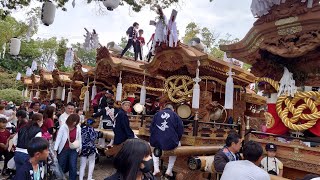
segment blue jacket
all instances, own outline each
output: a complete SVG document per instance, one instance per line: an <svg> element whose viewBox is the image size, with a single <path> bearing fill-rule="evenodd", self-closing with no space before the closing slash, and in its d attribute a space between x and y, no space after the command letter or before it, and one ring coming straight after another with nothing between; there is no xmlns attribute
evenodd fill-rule
<svg viewBox="0 0 320 180"><path fill-rule="evenodd" d="M153 118L150 128L150 142L151 146L162 149L163 150L170 150L175 149L178 145L184 131L183 123L179 116L176 113L169 109L164 109L164 110L157 112Z"/></svg>
<svg viewBox="0 0 320 180"><path fill-rule="evenodd" d="M117 112L117 117L115 118L114 129L113 127L114 135L114 145L118 145L124 142L128 139L130 139L134 138L134 134L131 128L130 127L129 119L126 113L123 109L120 109L118 113Z"/></svg>
<svg viewBox="0 0 320 180"><path fill-rule="evenodd" d="M87 157L97 152L96 151L95 141L98 137L98 132L95 131L93 127L87 126L83 126L81 129L82 143L82 147L80 156Z"/></svg>

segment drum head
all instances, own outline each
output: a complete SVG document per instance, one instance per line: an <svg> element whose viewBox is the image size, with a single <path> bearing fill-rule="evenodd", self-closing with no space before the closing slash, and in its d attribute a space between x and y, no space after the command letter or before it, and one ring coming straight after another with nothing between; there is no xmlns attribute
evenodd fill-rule
<svg viewBox="0 0 320 180"><path fill-rule="evenodd" d="M190 106L183 104L184 105L180 105L177 109L177 113L181 118L185 119L190 117L192 112L191 108L190 107Z"/></svg>
<svg viewBox="0 0 320 180"><path fill-rule="evenodd" d="M212 112L210 114L210 119L211 121L215 121L220 120L221 116L222 118L223 111L221 109L217 108Z"/></svg>

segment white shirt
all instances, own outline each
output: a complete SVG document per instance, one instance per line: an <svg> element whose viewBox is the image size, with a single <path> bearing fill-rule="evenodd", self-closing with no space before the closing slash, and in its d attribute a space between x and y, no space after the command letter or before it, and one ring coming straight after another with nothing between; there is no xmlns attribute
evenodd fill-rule
<svg viewBox="0 0 320 180"><path fill-rule="evenodd" d="M67 125L65 124L63 124L59 129L57 135L54 147L54 149L59 155L61 151L62 151L69 137L69 129ZM81 134L81 128L78 124L76 127L76 141L77 139L80 143L80 147L77 150L78 153L80 151L82 146Z"/></svg>
<svg viewBox="0 0 320 180"><path fill-rule="evenodd" d="M61 126L66 123L66 121L69 116L69 113L68 115L65 111L64 113L60 115L59 120L59 125Z"/></svg>
<svg viewBox="0 0 320 180"><path fill-rule="evenodd" d="M227 163L224 169L222 176L220 180L270 180L270 177L267 172L266 172L257 166L253 163L247 160L241 160L239 161L232 161Z"/></svg>
<svg viewBox="0 0 320 180"><path fill-rule="evenodd" d="M283 163L281 161L274 157L264 157L261 162L262 169L263 169L267 172L272 170L276 172L278 174L281 169L283 169Z"/></svg>

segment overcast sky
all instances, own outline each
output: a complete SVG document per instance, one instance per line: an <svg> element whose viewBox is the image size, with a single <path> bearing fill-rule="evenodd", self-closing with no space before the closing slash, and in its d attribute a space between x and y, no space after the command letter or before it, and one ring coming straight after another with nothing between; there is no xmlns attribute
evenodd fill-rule
<svg viewBox="0 0 320 180"><path fill-rule="evenodd" d="M105 45L111 41L119 42L122 36L125 36L126 29L135 21L140 24L140 28L144 29L146 40L149 40L150 36L154 31L154 26L149 26L149 21L155 19L156 15L149 7L145 7L141 12L137 13L133 12L128 5L120 6L112 12L105 10L106 14L99 14L95 3L88 5L85 0L76 0L76 5L74 9L71 4L72 0L69 1L66 7L69 11L65 12L59 9L56 12L56 16L53 24L47 27L41 24L38 33L38 34L33 37L49 38L54 36L59 38L64 37L69 39L69 43L84 42L84 36L85 32L83 28L85 27L90 30L94 29L98 32L101 44ZM190 22L195 22L202 27L206 27L220 34L221 38L227 33L231 34L234 38L243 38L252 26L252 25L255 20L250 10L251 0L215 0L210 3L209 0L181 0L183 1L178 7L174 6L164 10L167 17L169 18L173 7L178 11L177 22L178 28L180 32L180 36L184 34L186 25ZM24 20L24 13L28 11L31 7L29 7L12 14L20 20ZM33 2L32 6L41 6L40 3Z"/></svg>

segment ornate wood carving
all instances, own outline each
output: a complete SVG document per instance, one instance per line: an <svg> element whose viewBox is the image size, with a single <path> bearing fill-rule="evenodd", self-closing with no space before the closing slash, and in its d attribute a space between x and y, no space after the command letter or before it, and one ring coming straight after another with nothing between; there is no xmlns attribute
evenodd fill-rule
<svg viewBox="0 0 320 180"><path fill-rule="evenodd" d="M298 16L306 13L310 10L307 7L306 3L302 3L301 0L286 0L286 2L279 5L277 5L273 7L272 8L267 15L261 17L253 24L256 25L261 25L261 24L275 21L279 19L288 18L286 17ZM313 3L313 10L318 10L319 8L319 0L314 0Z"/></svg>
<svg viewBox="0 0 320 180"><path fill-rule="evenodd" d="M101 47L97 49L96 64L98 64L102 59L106 58L110 58L111 56L110 52L108 50L104 45L103 47Z"/></svg>
<svg viewBox="0 0 320 180"><path fill-rule="evenodd" d="M80 61L77 61L74 65L73 70L74 70L72 78L72 80L84 81L84 75L82 69L82 65Z"/></svg>
<svg viewBox="0 0 320 180"><path fill-rule="evenodd" d="M278 55L282 57L289 58L300 57L313 50L320 46L320 30L313 30L315 31L311 31L297 34L291 34L283 36L279 36L271 37L267 39L260 45L260 49L265 50L273 54Z"/></svg>

